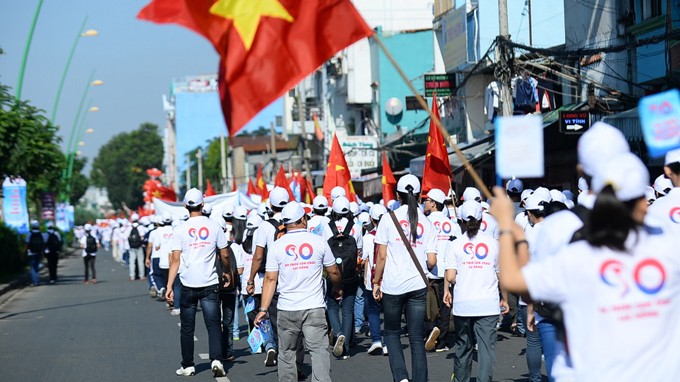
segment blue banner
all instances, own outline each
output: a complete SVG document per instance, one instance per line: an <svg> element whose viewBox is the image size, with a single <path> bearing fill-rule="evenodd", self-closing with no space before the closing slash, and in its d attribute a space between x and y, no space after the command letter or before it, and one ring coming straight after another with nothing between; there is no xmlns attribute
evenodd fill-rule
<svg viewBox="0 0 680 382"><path fill-rule="evenodd" d="M26 182L20 178L12 178L6 177L3 183L3 212L5 224L13 228L20 234L26 234L30 231L29 226L29 217L26 199Z"/></svg>
<svg viewBox="0 0 680 382"><path fill-rule="evenodd" d="M656 158L664 156L666 152L680 147L680 93L676 88L665 92L645 97L640 100L638 109L640 117L644 139L651 157Z"/></svg>
<svg viewBox="0 0 680 382"><path fill-rule="evenodd" d="M73 227L74 223L74 210L73 206L68 205L64 203L58 203L56 209L56 224L57 228L63 232L69 231Z"/></svg>

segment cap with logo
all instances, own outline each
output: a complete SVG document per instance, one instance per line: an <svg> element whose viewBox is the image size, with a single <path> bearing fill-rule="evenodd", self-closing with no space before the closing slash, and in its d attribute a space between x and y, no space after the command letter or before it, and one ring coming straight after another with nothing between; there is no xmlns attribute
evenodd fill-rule
<svg viewBox="0 0 680 382"><path fill-rule="evenodd" d="M611 185L617 198L622 201L630 201L645 196L646 188L649 183L649 174L647 168L637 156L631 153L624 153L613 158L594 175L592 179L592 186L594 191L599 193L606 186Z"/></svg>
<svg viewBox="0 0 680 382"><path fill-rule="evenodd" d="M432 188L427 194L427 197L435 202L443 204L446 200L446 196L442 190L436 188Z"/></svg>
<svg viewBox="0 0 680 382"><path fill-rule="evenodd" d="M421 189L420 183L417 177L411 174L408 174L401 177L397 183L397 192L406 193L411 192L415 194L419 193Z"/></svg>
<svg viewBox="0 0 680 382"><path fill-rule="evenodd" d="M301 219L305 214L304 208L296 201L291 202L286 204L283 208L281 214L283 224L289 224L294 223Z"/></svg>
<svg viewBox="0 0 680 382"><path fill-rule="evenodd" d="M183 201L186 206L197 206L203 203L203 195L201 191L195 188L190 188L186 193Z"/></svg>
<svg viewBox="0 0 680 382"><path fill-rule="evenodd" d="M288 191L281 187L277 186L270 192L270 202L273 207L278 207L280 208L286 205L290 201Z"/></svg>
<svg viewBox="0 0 680 382"><path fill-rule="evenodd" d="M467 200L461 205L460 210L460 216L464 221L468 221L472 218L478 220L482 220L482 208L481 203L473 199Z"/></svg>

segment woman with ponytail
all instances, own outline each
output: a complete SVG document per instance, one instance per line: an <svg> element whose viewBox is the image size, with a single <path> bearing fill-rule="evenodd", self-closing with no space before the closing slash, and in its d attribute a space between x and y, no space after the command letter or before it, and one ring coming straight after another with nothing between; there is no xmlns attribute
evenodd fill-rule
<svg viewBox="0 0 680 382"><path fill-rule="evenodd" d="M377 247L376 271L373 281L373 296L376 301L383 300L385 337L385 344L388 351L390 366L394 381L401 382L405 381L424 382L428 379L426 352L423 344L427 286L409 253L407 246L411 247L422 270L426 272L436 266L437 241L435 228L419 208L418 201L421 189L418 179L412 175L405 175L397 182L397 193L401 206L392 213L383 214L378 225L374 242ZM400 340L401 324L401 317L404 310L406 315L412 363L412 375L410 379L406 366ZM399 227L394 223L393 216L397 219ZM402 238L400 231L405 235L406 243Z"/></svg>

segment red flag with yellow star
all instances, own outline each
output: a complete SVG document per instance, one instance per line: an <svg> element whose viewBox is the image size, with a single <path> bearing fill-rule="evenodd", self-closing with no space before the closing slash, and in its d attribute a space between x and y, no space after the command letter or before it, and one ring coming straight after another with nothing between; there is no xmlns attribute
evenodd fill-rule
<svg viewBox="0 0 680 382"><path fill-rule="evenodd" d="M386 153L383 151L382 158L382 196L385 204L390 200L395 200L395 190L397 182L390 167L387 157Z"/></svg>
<svg viewBox="0 0 680 382"><path fill-rule="evenodd" d="M448 153L443 136L441 132L431 118L430 123L423 176L421 189L423 195L427 194L431 189L435 188L439 189L446 194L451 187L451 177L452 173L450 165ZM439 120L439 111L438 111L436 94L433 94L432 109L432 114Z"/></svg>
<svg viewBox="0 0 680 382"><path fill-rule="evenodd" d="M330 200L330 194L332 189L337 186L343 187L346 191L347 197L350 201L356 201L356 195L351 180L351 175L343 152L338 139L336 135L334 135L328 161L328 163L323 186L323 192L327 199Z"/></svg>
<svg viewBox="0 0 680 382"><path fill-rule="evenodd" d="M263 178L263 169L261 163L258 167L258 170L256 179L256 183L255 187L259 192L258 194L262 196L262 200L264 201L268 199L269 197L269 193L267 187L267 185Z"/></svg>
<svg viewBox="0 0 680 382"><path fill-rule="evenodd" d="M153 0L138 13L138 18L159 23L175 23L186 27L204 36L211 41L221 58L219 69L219 88L223 112L230 135L234 135L261 110L278 98L340 50L363 38L373 34L372 29L368 26L349 0Z"/></svg>
<svg viewBox="0 0 680 382"><path fill-rule="evenodd" d="M260 195L260 194L257 189L254 185L251 178L248 178L247 195L249 196L256 195Z"/></svg>
<svg viewBox="0 0 680 382"><path fill-rule="evenodd" d="M296 200L294 195L290 187L290 183L287 177L284 169L282 165L280 165L280 167L276 176L274 184L276 186L284 188L288 193L289 195L289 201L292 201Z"/></svg>

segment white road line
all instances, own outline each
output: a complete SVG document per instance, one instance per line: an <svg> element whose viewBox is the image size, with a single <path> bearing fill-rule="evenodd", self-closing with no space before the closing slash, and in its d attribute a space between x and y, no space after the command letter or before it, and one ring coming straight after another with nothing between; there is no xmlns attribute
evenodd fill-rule
<svg viewBox="0 0 680 382"><path fill-rule="evenodd" d="M225 376L226 377L215 377L216 381L221 382L230 382L229 378Z"/></svg>
<svg viewBox="0 0 680 382"><path fill-rule="evenodd" d="M195 335L194 337L194 342L197 342L198 340L198 339Z"/></svg>
<svg viewBox="0 0 680 382"><path fill-rule="evenodd" d="M181 323L179 322L177 323L178 327L181 327Z"/></svg>
<svg viewBox="0 0 680 382"><path fill-rule="evenodd" d="M204 360L208 360L209 358L209 354L207 353L199 353L199 355L200 359Z"/></svg>

